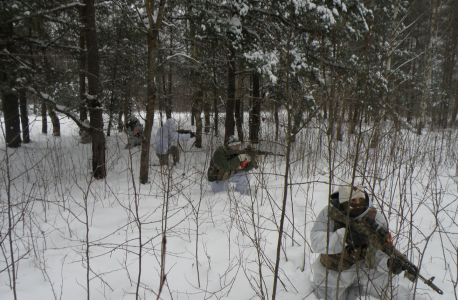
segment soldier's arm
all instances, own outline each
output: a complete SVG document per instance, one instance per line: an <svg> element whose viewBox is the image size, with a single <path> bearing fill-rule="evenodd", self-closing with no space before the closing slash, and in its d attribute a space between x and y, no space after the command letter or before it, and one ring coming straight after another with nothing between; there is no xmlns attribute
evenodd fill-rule
<svg viewBox="0 0 458 300"><path fill-rule="evenodd" d="M312 250L316 253L320 253L325 254L327 245L326 241L328 224L328 207L325 207L320 213L317 218L311 230L311 244ZM328 254L336 254L341 252L343 243L343 235L345 231L345 228L341 228L336 231L333 230L334 226L334 221L329 219L329 241Z"/></svg>
<svg viewBox="0 0 458 300"><path fill-rule="evenodd" d="M224 150L220 148L215 151L213 158L213 160L216 166L220 169L226 171L238 169L240 165L240 161L238 157L236 156L231 159L228 158Z"/></svg>

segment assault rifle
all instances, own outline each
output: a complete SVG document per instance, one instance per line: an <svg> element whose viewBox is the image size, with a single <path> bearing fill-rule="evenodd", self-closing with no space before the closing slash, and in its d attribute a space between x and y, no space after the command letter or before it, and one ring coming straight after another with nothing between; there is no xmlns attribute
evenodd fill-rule
<svg viewBox="0 0 458 300"><path fill-rule="evenodd" d="M176 133L183 134L191 134L191 137L198 135L202 135L200 134L202 133L197 133L193 131L190 130L180 129L176 131L178 132ZM209 135L211 134L209 133L207 133L203 132L202 134Z"/></svg>
<svg viewBox="0 0 458 300"><path fill-rule="evenodd" d="M278 154L271 152L258 150L250 146L249 146L244 149L236 150L231 150L227 151L227 155L241 154L245 154L249 155L253 157L257 155L263 155L282 156L286 156L282 154Z"/></svg>
<svg viewBox="0 0 458 300"><path fill-rule="evenodd" d="M366 261L369 260L369 266L375 266L374 256L368 254L372 252L373 254L378 249L387 254L393 262L402 264L406 272L405 276L414 283L417 279L421 279L428 286L441 295L443 294L443 291L433 284L434 276L429 279L425 279L419 272L418 268L411 262L400 252L394 247L391 241L391 236L389 232L383 228L377 228L378 226L375 220L369 217L365 217L365 223L357 223L350 219L341 211L332 205L329 215L330 218L346 225L348 225L349 230L364 235L368 237L368 247L366 257Z"/></svg>

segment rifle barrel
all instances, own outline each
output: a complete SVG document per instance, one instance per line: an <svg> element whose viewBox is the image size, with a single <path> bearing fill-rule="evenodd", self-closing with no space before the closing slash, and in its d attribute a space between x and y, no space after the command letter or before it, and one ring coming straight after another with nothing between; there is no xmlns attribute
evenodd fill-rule
<svg viewBox="0 0 458 300"><path fill-rule="evenodd" d="M419 274L418 273L418 277L427 285L439 294L442 295L443 295L443 291L439 288L432 282L435 278L434 276L429 279L428 280L424 278L424 277Z"/></svg>
<svg viewBox="0 0 458 300"><path fill-rule="evenodd" d="M199 133L189 130L180 129L176 131L178 132L176 133L183 134L190 134L192 133L196 135L211 135L211 133L207 133L205 132Z"/></svg>

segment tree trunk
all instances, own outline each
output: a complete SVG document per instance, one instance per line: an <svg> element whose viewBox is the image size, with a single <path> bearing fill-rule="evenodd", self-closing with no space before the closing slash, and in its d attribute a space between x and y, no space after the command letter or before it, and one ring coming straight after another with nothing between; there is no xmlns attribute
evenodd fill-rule
<svg viewBox="0 0 458 300"><path fill-rule="evenodd" d="M381 130L380 126L381 126L379 118L378 119L374 121L374 126L371 137L370 138L369 149L375 149L378 145L380 141L380 134L381 136L380 130Z"/></svg>
<svg viewBox="0 0 458 300"><path fill-rule="evenodd" d="M218 133L219 127L219 119L218 100L218 90L216 85L213 85L213 99L214 119L214 135L217 136L218 136L219 132ZM215 60L215 55L214 46L212 42L212 52L213 60ZM213 78L216 78L216 68L213 68Z"/></svg>
<svg viewBox="0 0 458 300"><path fill-rule="evenodd" d="M131 90L131 86L126 80L125 95L123 108L124 120L123 125L123 129L121 130L125 130L128 118L129 118L131 109L130 110Z"/></svg>
<svg viewBox="0 0 458 300"><path fill-rule="evenodd" d="M195 121L194 117L196 113L194 105L194 99L191 99L191 126L195 126Z"/></svg>
<svg viewBox="0 0 458 300"><path fill-rule="evenodd" d="M47 112L50 117L52 123L53 129L53 135L56 136L60 136L60 125L59 118L58 118L54 107L55 103L47 101L46 104L46 108ZM46 51L44 48L42 51L43 57L43 61L45 69L45 77L46 83L45 92L49 95L50 93L49 88L51 85L51 70L47 57Z"/></svg>
<svg viewBox="0 0 458 300"><path fill-rule="evenodd" d="M275 141L278 141L279 133L279 105L277 100L274 100L274 112L275 130Z"/></svg>
<svg viewBox="0 0 458 300"><path fill-rule="evenodd" d="M159 83L158 86L161 87L162 85L162 89L157 91L157 92L159 95L159 110L161 122L161 126L162 126L163 112L165 112L166 104L167 93L166 82L166 76L164 68L162 68L162 74L160 75L161 79L161 86ZM166 62L161 59L158 58L160 62L160 64L164 64Z"/></svg>
<svg viewBox="0 0 458 300"><path fill-rule="evenodd" d="M236 91L235 83L235 79L236 75L235 74L236 70L235 57L235 51L231 46L230 52L230 56L228 62L228 85L226 105L226 111L225 132L225 136L224 141L227 142L229 136L234 135L235 129L234 111L235 101L235 89Z"/></svg>
<svg viewBox="0 0 458 300"><path fill-rule="evenodd" d="M458 113L458 97L456 97L456 93L454 93L450 98L450 102L454 102L453 109L451 115L450 122L450 126L454 126L456 123L456 117ZM450 80L449 85L450 89L453 89L452 85L453 77L453 68L455 64L455 53L457 46L457 40L458 34L457 34L453 37L453 41L452 62L453 63L451 67L452 67L451 75L449 79ZM458 90L458 83L455 89ZM458 29L455 28L455 29L458 33Z"/></svg>
<svg viewBox="0 0 458 300"><path fill-rule="evenodd" d="M197 133L194 144L196 148L202 148L202 120L201 116L203 99L202 77L201 73L200 66L197 62L199 61L199 53L197 45L196 36L196 31L194 22L191 17L191 19L189 23L189 28L191 44L191 55L193 59L194 63L194 68L191 72L193 89L194 90L192 102L192 121L195 120L196 129L196 133ZM188 1L188 14L191 16L193 15L192 6Z"/></svg>
<svg viewBox="0 0 458 300"><path fill-rule="evenodd" d="M99 64L98 45L96 29L94 0L83 0L86 6L85 10L86 20L87 63L88 75L87 73L88 82L88 98L87 100L89 109L92 143L92 168L95 179L102 179L106 177L105 152L105 136L103 130L103 111L101 103L99 100Z"/></svg>
<svg viewBox="0 0 458 300"><path fill-rule="evenodd" d="M333 137L334 128L335 124L335 108L333 104L334 101L333 101L332 97L328 97L328 99L326 100L328 104L327 105L329 113L328 114L328 127L326 131L326 134L329 136Z"/></svg>
<svg viewBox="0 0 458 300"><path fill-rule="evenodd" d="M453 78L455 70L455 58L457 47L458 34L458 30L456 26L453 26L449 39L450 46L448 50L449 58L445 61L449 63L446 66L448 70L446 75L445 90L449 91L453 90ZM451 106L454 93L447 92L446 94L447 100L446 104L446 108L444 111L444 120L446 124L444 124L444 128L447 126L453 126L454 123L453 114L449 124L448 121L448 117ZM458 12L458 8L456 5L454 10L450 10L450 17L456 25L458 22L458 18L456 15Z"/></svg>
<svg viewBox="0 0 458 300"><path fill-rule="evenodd" d="M429 22L427 37L428 42L425 51L425 61L423 73L423 88L421 97L420 108L420 114L419 121L417 125L417 135L422 135L422 130L426 124L426 118L428 107L428 103L430 98L429 94L432 86L433 76L433 63L435 52L435 41L437 41L437 33L436 22L437 12L439 8L436 2L429 8L432 10Z"/></svg>
<svg viewBox="0 0 458 300"><path fill-rule="evenodd" d="M79 56L79 102L80 100L79 108L80 120L83 121L87 119L86 96L85 97L86 89L86 70L87 54L85 50L85 32L81 29L79 40L80 55ZM82 23L86 25L85 16L85 7L81 8L81 13Z"/></svg>
<svg viewBox="0 0 458 300"><path fill-rule="evenodd" d="M124 127L123 120L122 115L123 117L123 110L120 109L118 112L117 123L117 128L118 132L122 132Z"/></svg>
<svg viewBox="0 0 458 300"><path fill-rule="evenodd" d="M413 79L411 79L409 83L409 91L410 91L408 99L408 104L406 121L411 124L413 117L414 106L415 100L415 91L413 88ZM414 60L412 63L412 73L411 78L414 78L416 71L416 64Z"/></svg>
<svg viewBox="0 0 458 300"><path fill-rule="evenodd" d="M196 148L202 148L202 131L203 133L202 126L202 119L201 115L202 109L202 101L203 93L201 89L197 89L196 94L195 93L193 102L194 112L194 116L196 127L196 135L195 142L194 144Z"/></svg>
<svg viewBox="0 0 458 300"><path fill-rule="evenodd" d="M261 110L260 87L260 75L254 72L252 76L253 80L253 86L252 103L250 113L250 119L249 123L250 133L250 139L251 143L258 143L259 141L260 120Z"/></svg>
<svg viewBox="0 0 458 300"><path fill-rule="evenodd" d="M26 91L24 89L20 89L19 91L20 111L21 122L22 132L22 139L24 144L29 143L30 143L29 126L28 112L27 103Z"/></svg>
<svg viewBox="0 0 458 300"><path fill-rule="evenodd" d="M48 114L50 117L53 127L53 135L58 137L61 136L60 131L60 122L54 107L55 105L55 104L51 102L47 102L46 105L47 110Z"/></svg>
<svg viewBox="0 0 458 300"><path fill-rule="evenodd" d="M169 65L168 83L168 87L166 101L166 115L167 119L171 118L172 112L172 103L173 93L172 86L173 88L172 76L172 72L173 68L171 62ZM172 33L172 27L170 27L170 50L169 55L172 56L173 54L172 48L173 44Z"/></svg>
<svg viewBox="0 0 458 300"><path fill-rule="evenodd" d="M205 97L204 98L203 106L204 112L205 124L204 129L205 133L209 133L210 131L210 112L211 108L210 99L210 93L207 92Z"/></svg>
<svg viewBox="0 0 458 300"><path fill-rule="evenodd" d="M213 99L214 117L214 130L215 136L218 136L219 115L218 104L218 96L216 86L214 88L213 95Z"/></svg>
<svg viewBox="0 0 458 300"><path fill-rule="evenodd" d="M349 116L349 134L351 135L356 133L355 128L356 125L358 121L358 109L355 103L350 105Z"/></svg>
<svg viewBox="0 0 458 300"><path fill-rule="evenodd" d="M41 107L42 125L42 132L43 134L47 134L47 115L46 106L46 102L47 101L43 100L41 102Z"/></svg>
<svg viewBox="0 0 458 300"><path fill-rule="evenodd" d="M144 184L148 184L149 168L149 163L150 145L153 122L154 122L155 103L156 93L155 79L158 38L159 32L155 29L150 29L148 32L148 70L147 95L146 116L145 127L142 144L140 166L140 183Z"/></svg>
<svg viewBox="0 0 458 300"><path fill-rule="evenodd" d="M2 109L4 114L4 118L5 126L4 124L6 146L12 148L17 148L21 146L20 127L20 122L18 104L18 96L16 92L10 90L3 93Z"/></svg>
<svg viewBox="0 0 458 300"><path fill-rule="evenodd" d="M20 129L19 108L17 89L16 84L18 67L12 63L13 58L9 56L5 56L0 59L0 94L2 98L2 106L4 123L0 123L0 130L4 131L6 147L16 148L21 145ZM14 26L12 22L4 22L12 17L6 8L11 3L8 1L2 1L2 13L0 16L0 42L3 53L16 53ZM16 299L16 274L14 274L15 266L14 258L11 265L13 272L13 285L14 299ZM8 233L11 242L11 233ZM12 259L14 254L10 253ZM4 201L2 197L2 205ZM12 252L12 245L10 248ZM11 276L10 278L10 285L11 283Z"/></svg>
<svg viewBox="0 0 458 300"><path fill-rule="evenodd" d="M244 141L243 129L242 127L243 111L241 111L241 107L243 91L243 87L244 73L240 73L237 79L237 86L235 102L235 121L239 140L242 142Z"/></svg>
<svg viewBox="0 0 458 300"><path fill-rule="evenodd" d="M340 109L341 115L338 119L337 121L336 136L336 140L340 142L344 141L343 140L343 137L342 124L344 121L345 115L345 111L342 106L342 109Z"/></svg>
<svg viewBox="0 0 458 300"><path fill-rule="evenodd" d="M111 134L111 130L113 121L114 109L113 110L114 105L115 104L113 104L115 100L114 101L113 95L112 95L110 103L109 118L109 120L107 130L107 136L110 136ZM113 92L114 94L114 91Z"/></svg>
<svg viewBox="0 0 458 300"><path fill-rule="evenodd" d="M114 109L114 104L116 101L115 95L116 91L116 79L117 73L118 57L116 54L115 58L113 75L112 82L112 86L110 103L109 108L109 119L107 131L107 136L111 136L111 131L113 119ZM118 43L121 38L121 30L118 35Z"/></svg>

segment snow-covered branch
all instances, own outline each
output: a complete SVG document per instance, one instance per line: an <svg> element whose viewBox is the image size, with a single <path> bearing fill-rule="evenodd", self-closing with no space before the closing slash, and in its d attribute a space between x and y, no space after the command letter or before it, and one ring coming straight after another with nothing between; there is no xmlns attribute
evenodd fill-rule
<svg viewBox="0 0 458 300"><path fill-rule="evenodd" d="M83 7L86 5L85 4L77 2L66 4L55 8L47 10L43 10L25 15L16 17L6 22L9 23L14 22L39 16L41 16L56 12L61 10L65 10L70 8L79 7Z"/></svg>
<svg viewBox="0 0 458 300"><path fill-rule="evenodd" d="M28 86L27 89L30 92L36 95L47 102L49 102L53 104L54 108L57 112L61 113L73 120L79 128L84 129L89 131L90 127L78 118L80 117L73 112L72 113L71 109L65 106L56 104L56 101L49 95L45 93L36 90L35 88Z"/></svg>

